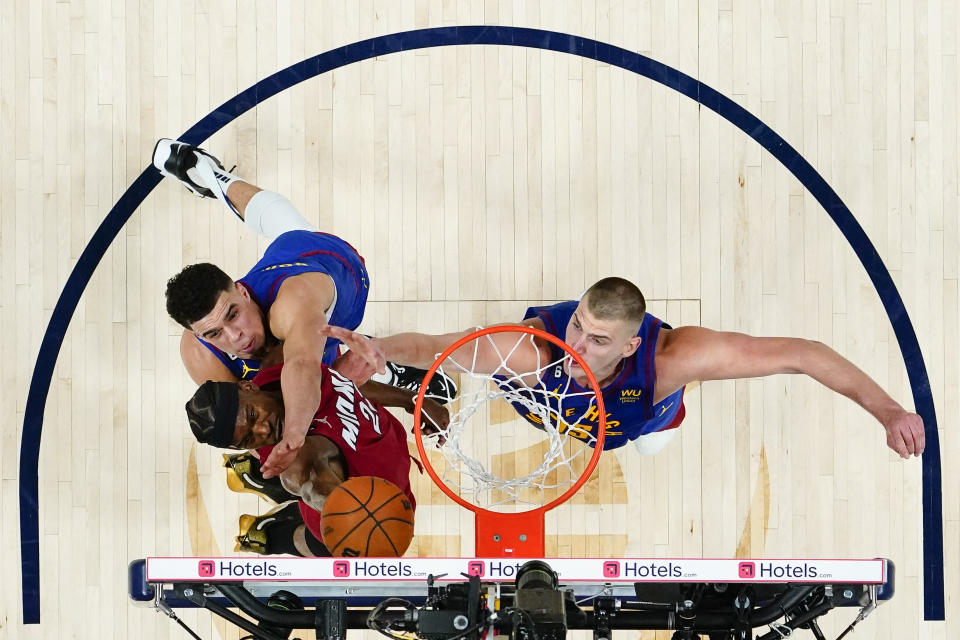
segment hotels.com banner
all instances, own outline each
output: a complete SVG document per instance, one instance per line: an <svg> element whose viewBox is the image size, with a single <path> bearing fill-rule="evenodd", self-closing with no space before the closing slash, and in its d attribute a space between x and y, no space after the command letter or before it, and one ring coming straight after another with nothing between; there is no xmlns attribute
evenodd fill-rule
<svg viewBox="0 0 960 640"><path fill-rule="evenodd" d="M430 575L440 576L439 581L462 581L465 575L475 575L486 581L510 581L515 579L519 569L528 559L503 558L238 558L146 558L146 573L148 582L297 581L365 582L370 581L423 581ZM561 583L592 582L627 583L642 582L765 582L884 583L886 563L881 559L740 559L598 558L594 559L543 559L558 575Z"/></svg>

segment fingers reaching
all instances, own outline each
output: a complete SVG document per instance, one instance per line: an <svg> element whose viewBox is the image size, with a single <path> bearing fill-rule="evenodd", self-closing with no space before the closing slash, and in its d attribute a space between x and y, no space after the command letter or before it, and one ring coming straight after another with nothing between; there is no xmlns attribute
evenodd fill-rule
<svg viewBox="0 0 960 640"><path fill-rule="evenodd" d="M352 351L349 351L337 358L332 367L358 385L362 385L366 383L376 371L363 357Z"/></svg>
<svg viewBox="0 0 960 640"><path fill-rule="evenodd" d="M373 372L386 373L386 358L384 352L375 339L368 338L362 334L332 325L325 325L324 332L327 336L340 340L350 351L344 355L355 354L343 363L344 369L338 366L338 370L358 384L362 384L366 379L360 380L359 375L362 368L357 359L361 360L373 370L365 377L368 379Z"/></svg>
<svg viewBox="0 0 960 640"><path fill-rule="evenodd" d="M261 468L264 478L270 478L278 475L288 468L297 455L298 449L291 446L283 441L280 441L274 448Z"/></svg>
<svg viewBox="0 0 960 640"><path fill-rule="evenodd" d="M421 410L421 417L420 426L422 434L426 436L437 435L437 447L443 446L446 442L445 434L450 420L449 412L446 407L429 398L424 398Z"/></svg>

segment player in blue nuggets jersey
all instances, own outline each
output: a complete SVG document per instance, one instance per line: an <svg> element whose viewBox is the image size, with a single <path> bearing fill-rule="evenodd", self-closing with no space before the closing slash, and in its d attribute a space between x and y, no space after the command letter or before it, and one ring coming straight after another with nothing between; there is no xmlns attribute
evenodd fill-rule
<svg viewBox="0 0 960 640"><path fill-rule="evenodd" d="M284 282L289 278L303 274L318 273L326 274L333 281L333 301L324 314L329 325L353 329L361 323L367 297L369 282L363 260L350 244L335 236L303 230L292 230L282 234L271 243L258 263L235 284L243 287L244 300L249 298L263 315L271 309ZM253 378L260 369L261 361L277 341L265 334L255 321L245 324L238 317L233 327L229 325L219 332L212 329L200 334L185 334L181 348L188 370L198 384L209 379L241 380ZM229 278L213 265L203 263L186 267L168 286L171 315L183 313L176 308L181 296L177 290L197 291L198 282L218 282L216 290L221 291L233 285L226 282ZM322 361L329 366L337 356L340 340L329 337L325 342ZM224 332L236 332L236 338L224 349L215 345ZM225 370L221 370L215 359Z"/></svg>
<svg viewBox="0 0 960 640"><path fill-rule="evenodd" d="M645 301L638 287L621 278L604 278L589 288L579 300L528 310L523 324L543 329L561 338L581 356L601 386L607 408L607 449L634 442L642 453L657 453L672 436L683 417L682 393L686 384L697 381L757 377L781 373L803 373L851 399L873 415L885 428L888 446L904 458L924 452L923 420L916 414L907 411L860 369L824 344L815 341L785 337L754 337L739 333L715 331L695 326L672 328L645 313ZM484 340L470 342L453 352L452 358L479 373L512 375L516 372L534 372L561 357L560 351L545 339L517 342L517 334L497 333ZM375 340L387 358L400 363L428 368L438 353L474 330L436 336L406 333ZM539 378L549 391L570 381L572 386L587 387L585 372L568 357L561 366L540 371ZM369 366L360 357L348 355L338 368L353 380L362 379ZM578 425L585 430L596 424L598 417L587 411ZM508 354L504 363L500 354Z"/></svg>
<svg viewBox="0 0 960 640"><path fill-rule="evenodd" d="M646 312L637 333L641 346L630 355L623 358L613 378L602 386L602 393L607 414L604 449L617 448L644 435L660 432L667 432L679 426L685 415L682 387L658 402L654 402L654 389L656 376L654 353L645 345L656 345L661 328L669 330L670 326ZM569 423L577 423L580 430L571 432L575 437L592 440L599 422L599 415L590 394L580 395L591 390L578 384L576 376L570 381L568 366L547 367L539 378L547 390L565 389L569 392L563 402L564 411L580 420L568 419ZM527 310L524 320L538 321L547 332L563 339L568 326L574 321L579 327L581 321L573 319L578 302L570 301L544 307L532 307ZM514 408L534 426L541 426L542 420L518 403ZM559 347L549 342L549 362L559 362L566 353ZM644 442L649 446L649 439Z"/></svg>
<svg viewBox="0 0 960 640"><path fill-rule="evenodd" d="M370 283L363 259L345 240L315 230L283 195L259 189L224 170L220 162L203 150L178 141L161 139L155 148L153 162L163 175L175 179L199 196L219 199L251 228L273 240L260 261L236 283L218 267L205 263L188 266L168 282L166 294L168 314L186 329L181 340L181 355L190 375L199 385L207 380L228 381L252 378L262 365L284 363L280 384L286 409L283 437L261 468L266 479L277 475L290 464L301 446L320 401L321 365L333 363L339 341L385 376L384 356L369 340L354 331L362 319Z"/></svg>

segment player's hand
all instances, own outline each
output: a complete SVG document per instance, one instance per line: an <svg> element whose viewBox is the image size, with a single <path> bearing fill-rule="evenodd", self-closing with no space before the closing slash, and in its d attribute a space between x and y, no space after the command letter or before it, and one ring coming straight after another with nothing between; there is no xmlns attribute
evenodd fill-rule
<svg viewBox="0 0 960 640"><path fill-rule="evenodd" d="M377 371L370 363L367 359L351 350L337 357L331 368L336 370L355 383L358 387L366 384Z"/></svg>
<svg viewBox="0 0 960 640"><path fill-rule="evenodd" d="M371 339L359 333L340 327L327 324L322 331L327 336L341 341L350 350L339 357L336 363L336 370L359 386L367 382L374 373L386 373L386 359L383 351L375 339Z"/></svg>
<svg viewBox="0 0 960 640"><path fill-rule="evenodd" d="M425 397L421 409L421 431L424 436L430 436L435 434L439 434L437 438L437 447L443 446L446 441L444 434L449 424L450 418L448 409L434 400ZM415 406L406 411L413 415Z"/></svg>
<svg viewBox="0 0 960 640"><path fill-rule="evenodd" d="M925 435L923 421L919 415L903 410L885 422L884 426L887 436L887 445L904 459L908 459L912 455L920 456L925 448Z"/></svg>
<svg viewBox="0 0 960 640"><path fill-rule="evenodd" d="M298 441L284 438L278 443L274 447L267 459L261 466L261 470L264 478L270 478L278 475L287 469L293 462L304 443L303 438Z"/></svg>

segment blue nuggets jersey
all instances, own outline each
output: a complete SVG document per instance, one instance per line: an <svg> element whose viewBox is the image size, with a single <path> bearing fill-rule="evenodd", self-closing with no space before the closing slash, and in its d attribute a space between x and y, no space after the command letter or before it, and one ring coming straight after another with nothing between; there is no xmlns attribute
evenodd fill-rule
<svg viewBox="0 0 960 640"><path fill-rule="evenodd" d="M333 279L336 289L336 300L329 320L330 324L354 330L362 320L369 289L369 278L362 258L351 245L338 237L326 233L295 230L279 235L268 247L261 259L239 282L245 286L266 317L283 282L289 277L310 272L325 273ZM259 361L233 357L201 339L204 345L213 352L238 379L252 379L260 369ZM329 366L337 356L340 341L327 337L324 350L323 362Z"/></svg>
<svg viewBox="0 0 960 640"><path fill-rule="evenodd" d="M256 376L260 369L260 361L252 359L244 359L224 352L198 337L197 339L221 361L227 368L232 373L240 380L249 380Z"/></svg>
<svg viewBox="0 0 960 640"><path fill-rule="evenodd" d="M669 326L647 312L637 335L643 339L636 352L622 362L621 368L614 379L602 389L606 413L605 450L620 447L642 435L678 426L685 413L682 401L683 392L682 388L658 403L652 403L655 381L654 352L660 328ZM570 434L584 439L594 437L599 416L595 403L590 405L590 395L569 395L563 399L562 408L566 422L590 433L590 437L573 431ZM577 306L577 300L544 307L532 307L527 310L524 320L536 317L542 319L546 331L562 340L565 336L566 328ZM570 394L588 391L566 375L560 365L547 368L541 375L541 381L548 391L565 390ZM541 419L516 402L514 408L535 427L542 428ZM559 361L564 355L563 350L551 343L551 361ZM556 412L558 408L556 399L551 399L552 409Z"/></svg>

